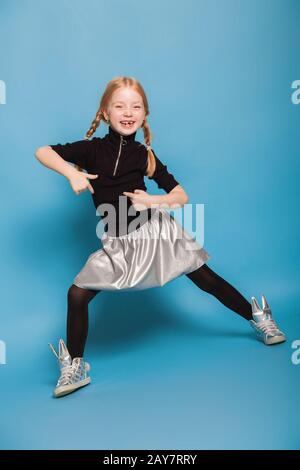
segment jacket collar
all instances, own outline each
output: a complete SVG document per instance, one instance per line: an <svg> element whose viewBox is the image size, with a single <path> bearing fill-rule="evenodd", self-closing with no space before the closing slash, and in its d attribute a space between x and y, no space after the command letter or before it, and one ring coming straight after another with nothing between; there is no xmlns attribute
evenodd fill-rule
<svg viewBox="0 0 300 470"><path fill-rule="evenodd" d="M109 127L109 131L107 135L107 140L113 144L119 144L122 136L122 138L123 144L126 140L126 143L131 143L135 141L135 137L137 132L135 132L129 135L123 136L125 135L122 135L110 126Z"/></svg>

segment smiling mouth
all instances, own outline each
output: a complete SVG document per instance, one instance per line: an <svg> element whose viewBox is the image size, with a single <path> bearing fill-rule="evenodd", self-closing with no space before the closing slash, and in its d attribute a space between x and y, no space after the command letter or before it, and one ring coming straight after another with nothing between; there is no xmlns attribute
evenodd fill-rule
<svg viewBox="0 0 300 470"><path fill-rule="evenodd" d="M133 121L122 121L120 122L123 127L129 128L133 127L133 126L135 122Z"/></svg>

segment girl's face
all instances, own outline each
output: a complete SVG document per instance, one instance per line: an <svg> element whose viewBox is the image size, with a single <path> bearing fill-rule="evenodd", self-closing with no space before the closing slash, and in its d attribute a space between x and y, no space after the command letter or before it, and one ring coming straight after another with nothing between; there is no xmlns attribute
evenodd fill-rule
<svg viewBox="0 0 300 470"><path fill-rule="evenodd" d="M109 119L111 127L124 136L129 135L137 131L139 127L141 127L145 118L145 109L140 94L130 87L122 87L114 92L112 96L107 109L104 113L105 118ZM125 124L125 122L129 122L129 124Z"/></svg>

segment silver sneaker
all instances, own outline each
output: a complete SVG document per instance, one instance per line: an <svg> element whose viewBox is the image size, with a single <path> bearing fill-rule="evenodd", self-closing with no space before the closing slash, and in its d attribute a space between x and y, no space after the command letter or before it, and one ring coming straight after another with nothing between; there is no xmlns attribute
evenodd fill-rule
<svg viewBox="0 0 300 470"><path fill-rule="evenodd" d="M58 359L61 373L53 393L55 397L59 397L65 395L74 391L90 383L91 379L88 374L90 370L90 365L86 362L81 357L77 357L72 360L66 345L61 338L59 341L59 352L57 353L52 345L53 344L48 343L52 351L57 358Z"/></svg>
<svg viewBox="0 0 300 470"><path fill-rule="evenodd" d="M262 295L262 304L263 308L260 307L255 297L251 297L252 313L253 320L250 320L250 324L254 329L257 335L266 345L270 345L283 342L286 340L284 333L280 331L275 321L272 317L272 313L264 295Z"/></svg>

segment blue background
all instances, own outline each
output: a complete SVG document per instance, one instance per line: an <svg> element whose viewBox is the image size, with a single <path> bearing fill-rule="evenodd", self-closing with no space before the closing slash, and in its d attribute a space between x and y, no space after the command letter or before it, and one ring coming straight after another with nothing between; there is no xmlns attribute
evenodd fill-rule
<svg viewBox="0 0 300 470"><path fill-rule="evenodd" d="M0 339L6 342L7 363L0 366L1 421L0 447L4 449L299 449L299 403L300 367L291 363L292 341L300 338L299 303L299 140L300 106L292 103L292 81L299 79L300 2L296 0L264 0L184 1L97 0L0 1L1 80L6 82L6 104L0 105L0 125L2 226L1 235L2 254ZM205 247L211 256L208 265L247 297L266 295L274 316L288 338L285 344L268 347L256 340L248 323L213 297L197 288L185 275L162 287L138 292L102 292L89 304L90 328L85 357L91 364L92 385L59 400L51 397L58 375L57 361L46 344L65 337L67 289L90 253L100 247L95 228L98 221L89 191L76 197L65 178L41 165L33 155L39 146L82 139L94 116L107 81L118 75L134 76L143 84L150 104L149 121L154 138L152 146L185 189L193 203L205 203ZM146 181L149 193L161 193L154 182ZM103 136L108 130L103 123L94 135ZM141 130L136 139L143 141Z"/></svg>

